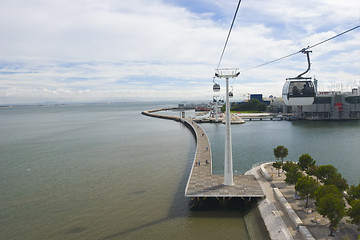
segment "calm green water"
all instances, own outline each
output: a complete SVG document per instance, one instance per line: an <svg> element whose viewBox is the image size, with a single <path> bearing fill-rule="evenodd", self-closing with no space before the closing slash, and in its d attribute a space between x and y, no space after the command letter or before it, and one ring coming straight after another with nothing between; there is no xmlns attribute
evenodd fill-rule
<svg viewBox="0 0 360 240"><path fill-rule="evenodd" d="M169 239L233 239L235 235L243 239L249 239L245 221L254 213L246 214L241 211L189 211L189 199L184 197L184 190L195 151L195 141L190 131L180 123L143 116L140 111L169 105L149 103L145 104L82 105L70 106L34 106L7 108L0 108L0 239ZM220 237L226 233L226 238Z"/></svg>
<svg viewBox="0 0 360 240"><path fill-rule="evenodd" d="M195 141L189 130L180 123L172 121L147 117L140 114L144 110L168 106L170 104L146 103L128 103L126 104L112 104L61 106L31 106L0 109L0 239L235 239L247 239L255 233L264 229L253 229L258 216L252 211L189 211L189 201L184 196L184 190L195 151ZM276 145L283 144L289 148L289 159L298 158L299 153L308 152L320 163L328 162L335 165L349 181L358 182L359 177L355 170L359 168L359 123L314 123L304 124L288 122L251 122L233 127L234 159L234 168L239 173L246 171L256 162L273 160L272 150ZM211 140L214 157L214 172L222 173L222 160L223 124L203 124Z"/></svg>

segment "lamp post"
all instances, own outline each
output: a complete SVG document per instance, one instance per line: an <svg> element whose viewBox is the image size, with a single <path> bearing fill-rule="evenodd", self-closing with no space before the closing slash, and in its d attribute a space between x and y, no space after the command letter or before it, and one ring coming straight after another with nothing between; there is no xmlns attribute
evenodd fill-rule
<svg viewBox="0 0 360 240"><path fill-rule="evenodd" d="M233 78L238 77L240 73L237 68L231 69L226 68L228 69L216 69L216 71L215 76L219 78L225 78L226 80L226 120L225 125L226 123L225 144L225 148L224 169L224 185L228 185L229 186L234 185L233 180L233 168L232 151L231 130L230 106L229 99L229 78Z"/></svg>

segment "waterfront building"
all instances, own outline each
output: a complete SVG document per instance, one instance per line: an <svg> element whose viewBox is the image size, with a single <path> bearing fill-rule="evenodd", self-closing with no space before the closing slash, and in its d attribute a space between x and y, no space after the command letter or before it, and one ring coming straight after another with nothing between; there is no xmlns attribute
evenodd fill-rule
<svg viewBox="0 0 360 240"><path fill-rule="evenodd" d="M349 93L335 92L318 92L316 96L312 105L302 106L294 106L287 109L288 112L291 111L297 119L312 120L360 120L360 97L358 89L353 89L353 91Z"/></svg>

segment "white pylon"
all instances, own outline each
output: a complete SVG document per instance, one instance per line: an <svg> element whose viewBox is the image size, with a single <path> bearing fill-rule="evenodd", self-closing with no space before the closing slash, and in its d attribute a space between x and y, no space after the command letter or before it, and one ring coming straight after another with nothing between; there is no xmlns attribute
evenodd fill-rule
<svg viewBox="0 0 360 240"><path fill-rule="evenodd" d="M238 69L217 69L217 73L215 73L215 76L219 78L225 78L226 80L226 120L225 125L226 123L225 145L224 171L224 185L228 185L229 186L234 185L233 178L233 168L232 151L231 130L230 106L229 97L229 78L233 78L239 76L240 72L237 72Z"/></svg>

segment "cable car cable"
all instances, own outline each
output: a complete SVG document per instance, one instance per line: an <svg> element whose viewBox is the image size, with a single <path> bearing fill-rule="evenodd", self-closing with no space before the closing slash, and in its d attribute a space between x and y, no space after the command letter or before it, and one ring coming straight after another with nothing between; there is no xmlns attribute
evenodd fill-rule
<svg viewBox="0 0 360 240"><path fill-rule="evenodd" d="M360 25L357 26L341 33L337 35L323 41L316 44L312 46L307 47L306 49L310 49L324 43L333 39L349 32L353 30L355 30L355 29L360 27Z"/></svg>
<svg viewBox="0 0 360 240"><path fill-rule="evenodd" d="M251 70L267 65L281 60L286 58L290 57L299 53L303 53L305 50L313 48L326 42L336 38L347 33L352 31L360 27L360 25L358 25L348 30L336 35L332 37L322 41L314 45L310 46L309 46L306 48L304 48L299 51L285 56L268 62L258 65L254 67L249 68L241 71L239 72L243 72Z"/></svg>
<svg viewBox="0 0 360 240"><path fill-rule="evenodd" d="M241 0L239 0L234 16L229 30L226 41L225 40L225 44L220 58L217 68L217 69L219 68L224 54L229 38L234 24L237 14L238 10L240 6Z"/></svg>

